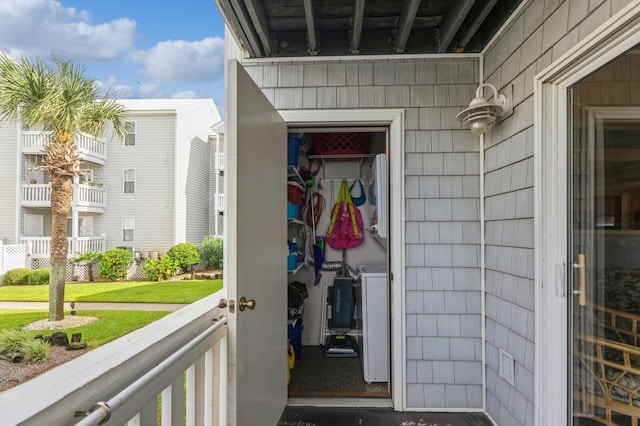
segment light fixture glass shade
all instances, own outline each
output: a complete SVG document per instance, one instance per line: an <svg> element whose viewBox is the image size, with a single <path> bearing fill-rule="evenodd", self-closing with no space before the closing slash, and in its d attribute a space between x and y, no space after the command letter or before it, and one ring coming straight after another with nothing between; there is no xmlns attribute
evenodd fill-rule
<svg viewBox="0 0 640 426"><path fill-rule="evenodd" d="M477 119L471 123L470 128L471 133L477 136L483 135L487 130L489 124L487 120L485 119Z"/></svg>

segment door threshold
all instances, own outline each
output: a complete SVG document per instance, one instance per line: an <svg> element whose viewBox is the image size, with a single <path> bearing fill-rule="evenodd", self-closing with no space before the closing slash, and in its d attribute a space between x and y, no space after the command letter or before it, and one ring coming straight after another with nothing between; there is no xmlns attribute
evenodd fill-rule
<svg viewBox="0 0 640 426"><path fill-rule="evenodd" d="M393 404L391 398L342 398L320 397L289 397L287 405L290 406L323 407L342 407L365 408L393 408Z"/></svg>

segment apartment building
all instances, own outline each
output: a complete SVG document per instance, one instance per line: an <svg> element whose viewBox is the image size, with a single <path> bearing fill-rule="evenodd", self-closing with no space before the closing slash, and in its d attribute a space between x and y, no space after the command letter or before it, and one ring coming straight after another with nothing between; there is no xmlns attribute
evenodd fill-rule
<svg viewBox="0 0 640 426"><path fill-rule="evenodd" d="M82 133L75 138L82 160L82 175L76 179L68 229L70 258L79 252L125 247L135 252L137 257L153 256L164 253L174 244L186 241L199 243L203 237L221 229L214 221L222 217L219 213L223 207L222 187L209 177L219 175L223 167L222 136L212 127L217 124L221 128L220 117L212 99L131 99L119 101L128 109L126 137L122 141L109 129L98 139ZM0 217L0 239L5 243L27 243L32 260L44 266L48 262L51 227L50 186L47 173L39 169L47 133L38 130L24 129L17 123L0 123L0 142L5 149L0 168L2 213ZM220 158L220 167L215 161Z"/></svg>

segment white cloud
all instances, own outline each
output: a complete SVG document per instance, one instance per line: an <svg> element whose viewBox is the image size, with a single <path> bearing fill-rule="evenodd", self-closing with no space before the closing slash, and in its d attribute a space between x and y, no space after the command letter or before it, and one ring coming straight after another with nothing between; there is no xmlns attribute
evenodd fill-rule
<svg viewBox="0 0 640 426"><path fill-rule="evenodd" d="M126 99L131 98L136 98L140 97L137 95L136 88L129 85L122 84L116 83L116 76L110 75L108 80L103 82L101 81L96 81L96 83L99 87L102 93L110 93L118 98L122 98Z"/></svg>
<svg viewBox="0 0 640 426"><path fill-rule="evenodd" d="M136 26L136 22L127 18L121 18L105 23L92 25L86 12L62 6L60 2L53 0L1 0L0 7L0 46L10 54L17 57L24 56L42 56L47 57L53 55L63 59L83 60L116 58L133 48Z"/></svg>
<svg viewBox="0 0 640 426"><path fill-rule="evenodd" d="M144 64L144 73L155 80L163 82L172 82L181 81L196 82L213 81L223 76L224 68L224 40L219 37L210 37L199 41L190 42L181 40L160 42L152 48L146 51L139 51L132 57L135 61Z"/></svg>
<svg viewBox="0 0 640 426"><path fill-rule="evenodd" d="M162 89L158 83L154 82L146 82L138 85L138 92L144 97L151 97L160 98L164 97Z"/></svg>

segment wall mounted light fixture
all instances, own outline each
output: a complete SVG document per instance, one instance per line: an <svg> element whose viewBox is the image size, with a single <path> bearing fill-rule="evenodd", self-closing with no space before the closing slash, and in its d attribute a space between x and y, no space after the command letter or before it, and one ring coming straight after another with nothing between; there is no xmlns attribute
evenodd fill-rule
<svg viewBox="0 0 640 426"><path fill-rule="evenodd" d="M504 115L511 109L510 100L503 94L498 94L496 87L488 83L483 83L476 89L476 97L470 102L469 107L457 114L456 118L464 124L469 123L470 131L474 134L479 136L485 133L489 125L495 121L498 116ZM491 102L486 100L482 95L483 90L486 86L493 91L493 98Z"/></svg>

